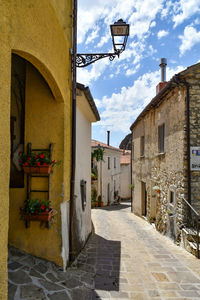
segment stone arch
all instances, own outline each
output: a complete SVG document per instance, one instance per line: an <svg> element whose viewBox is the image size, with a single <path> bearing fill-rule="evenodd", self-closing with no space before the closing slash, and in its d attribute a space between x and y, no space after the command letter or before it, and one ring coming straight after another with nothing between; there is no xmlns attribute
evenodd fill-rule
<svg viewBox="0 0 200 300"><path fill-rule="evenodd" d="M45 64L40 61L37 57L27 52L21 50L13 49L11 53L16 54L23 58L29 62L38 70L45 80L49 86L54 97L56 101L60 102L64 102L64 99L62 94L55 79L50 71Z"/></svg>

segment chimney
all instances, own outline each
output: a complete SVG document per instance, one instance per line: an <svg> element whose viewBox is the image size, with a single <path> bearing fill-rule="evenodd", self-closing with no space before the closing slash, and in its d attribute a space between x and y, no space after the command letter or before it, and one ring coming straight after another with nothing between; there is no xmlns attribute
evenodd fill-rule
<svg viewBox="0 0 200 300"><path fill-rule="evenodd" d="M110 131L107 131L107 144L109 147L110 143Z"/></svg>
<svg viewBox="0 0 200 300"><path fill-rule="evenodd" d="M164 87L167 83L166 78L166 72L167 60L166 58L162 58L160 59L160 63L159 65L161 69L161 81L156 87L156 94L158 94Z"/></svg>

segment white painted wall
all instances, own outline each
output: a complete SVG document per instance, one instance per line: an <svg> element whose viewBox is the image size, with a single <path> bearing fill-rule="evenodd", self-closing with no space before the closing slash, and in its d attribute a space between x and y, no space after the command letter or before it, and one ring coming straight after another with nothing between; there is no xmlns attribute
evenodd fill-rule
<svg viewBox="0 0 200 300"><path fill-rule="evenodd" d="M77 235L75 237L76 241L80 246L83 246L89 235L91 231L91 123L88 119L86 115L82 112L78 105L77 108L76 134L76 164L75 187L75 224ZM86 201L87 203L84 211L83 212L82 205L80 184L81 180L86 180Z"/></svg>
<svg viewBox="0 0 200 300"><path fill-rule="evenodd" d="M130 199L131 197L131 191L130 187L131 183L131 164L121 164L121 168L120 185L121 193L120 195L122 199Z"/></svg>

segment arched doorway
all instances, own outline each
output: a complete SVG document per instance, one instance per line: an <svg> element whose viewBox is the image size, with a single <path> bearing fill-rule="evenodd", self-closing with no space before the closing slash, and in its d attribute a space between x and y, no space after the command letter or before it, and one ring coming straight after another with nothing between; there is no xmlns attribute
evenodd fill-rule
<svg viewBox="0 0 200 300"><path fill-rule="evenodd" d="M44 258L62 265L61 251L60 246L62 242L62 237L59 233L61 230L61 222L60 213L55 217L56 225L49 230L46 228L40 228L39 222L32 222L30 228L26 228L23 220L20 216L20 209L27 198L27 177L20 168L18 161L18 152L26 150L27 143L32 143L33 148L43 149L47 149L52 142L56 145L53 151L53 157L56 161L63 160L64 151L63 147L64 133L64 103L55 100L56 83L54 86L54 91L50 88L48 79L44 78L37 68L31 63L17 54L12 53L11 92L11 108L10 112L11 136L10 191L9 228L9 235L8 237L10 245L23 250L36 256ZM62 182L63 170L62 166L55 170L52 180L52 186L51 193L53 196L51 200L52 207L59 211L62 200L61 196L63 187ZM38 184L37 178L32 178L33 190L37 189L42 190L47 190L47 181L42 178ZM45 194L32 192L31 197L44 200Z"/></svg>

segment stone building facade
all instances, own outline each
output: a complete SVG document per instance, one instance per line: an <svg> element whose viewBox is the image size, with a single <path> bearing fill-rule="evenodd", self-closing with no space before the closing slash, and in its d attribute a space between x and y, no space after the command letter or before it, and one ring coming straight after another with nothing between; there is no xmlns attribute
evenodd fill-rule
<svg viewBox="0 0 200 300"><path fill-rule="evenodd" d="M196 64L179 73L172 78L151 101L138 117L131 127L133 138L132 149L133 153L132 168L132 176L135 187L133 191L133 200L132 207L135 214L146 216L150 222L155 222L157 230L167 235L177 242L180 241L181 227L188 213L183 202L184 197L200 213L200 172L198 169L194 171L190 166L193 158L190 154L194 146L198 157L198 148L200 145L200 120L199 116L200 102L200 64Z"/></svg>

